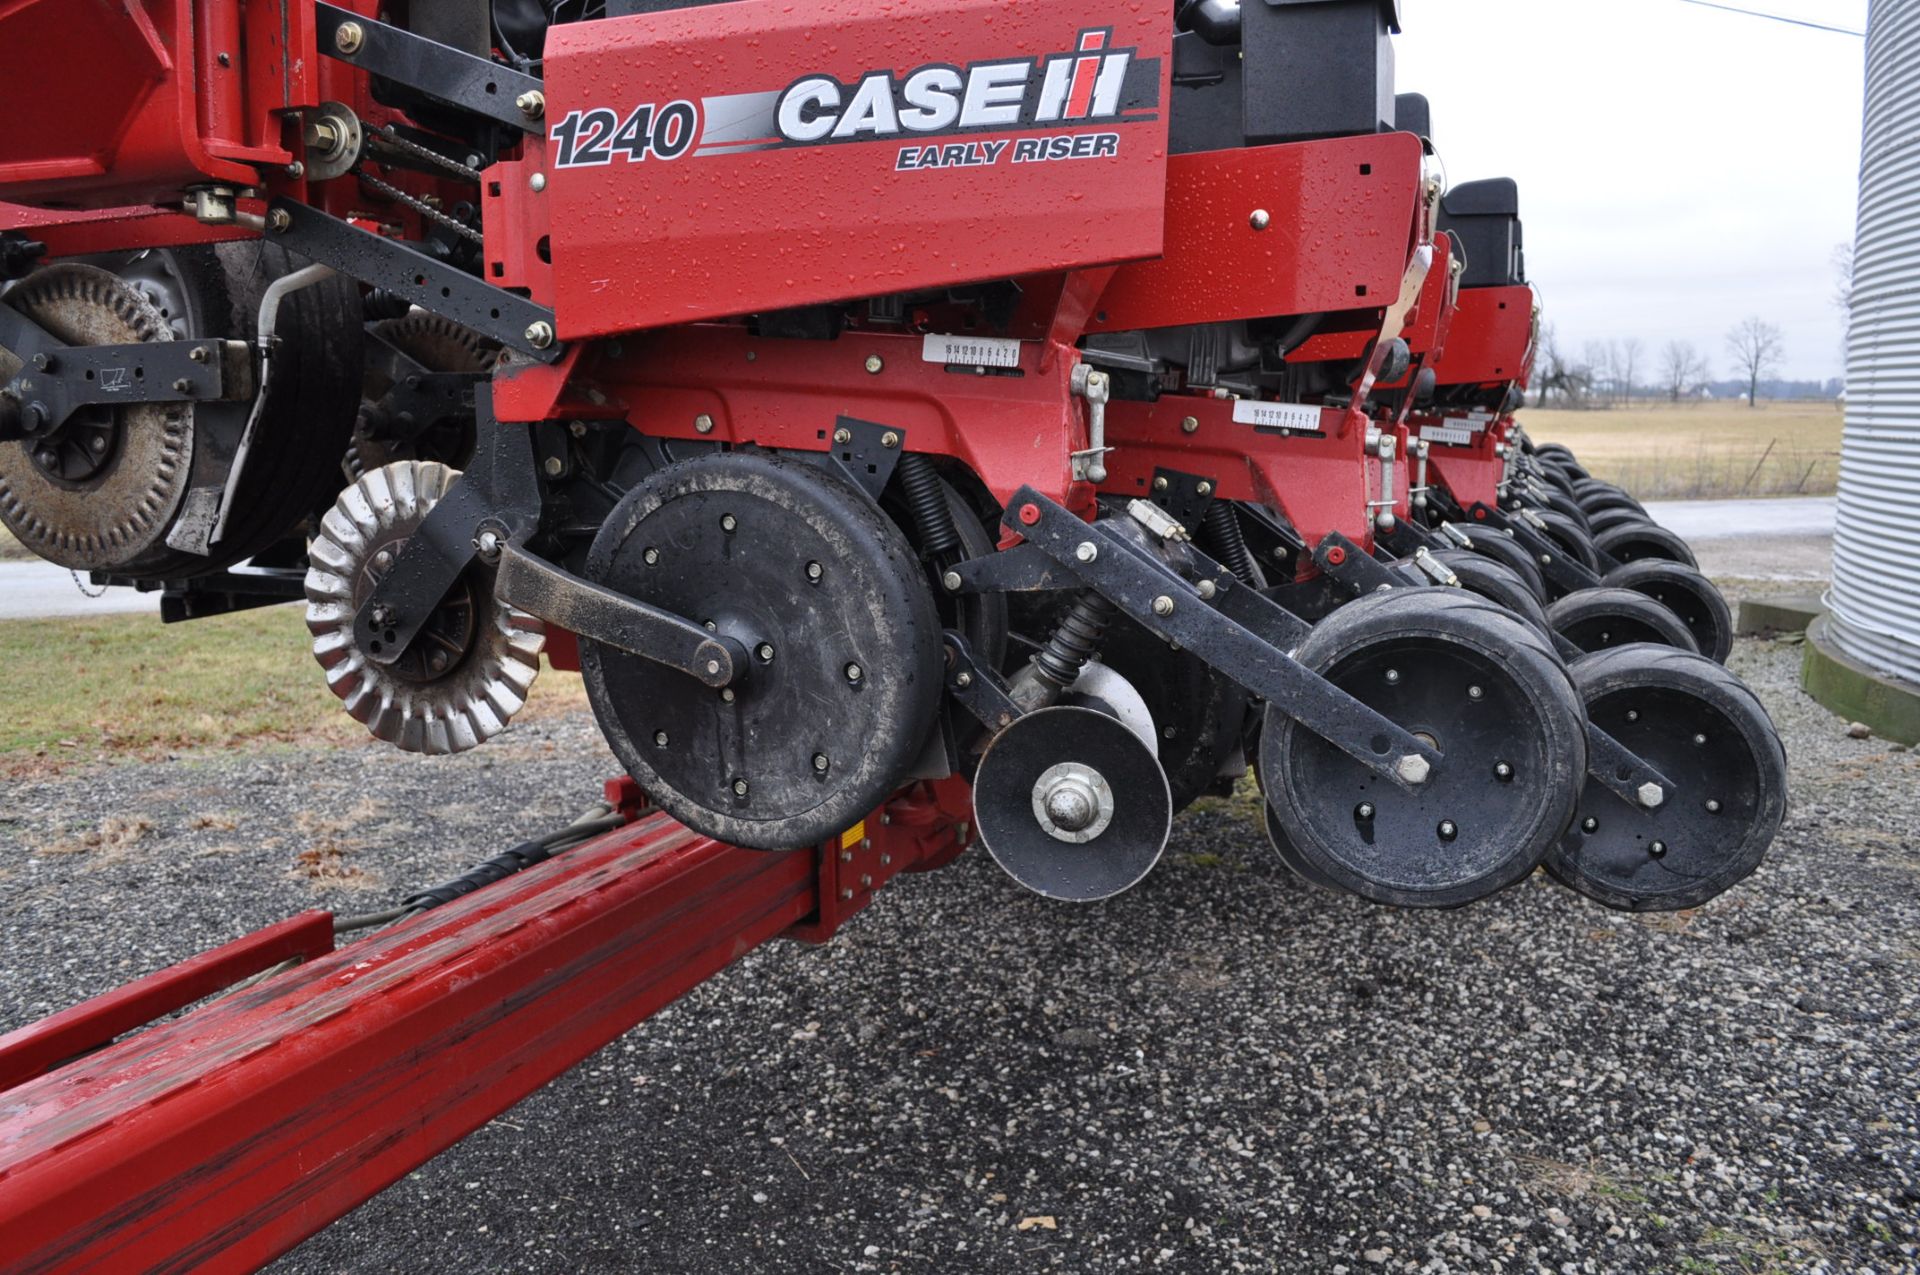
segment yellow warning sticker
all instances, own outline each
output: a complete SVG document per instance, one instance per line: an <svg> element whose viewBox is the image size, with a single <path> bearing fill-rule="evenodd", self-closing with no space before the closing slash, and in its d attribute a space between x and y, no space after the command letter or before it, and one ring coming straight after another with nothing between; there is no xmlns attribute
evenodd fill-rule
<svg viewBox="0 0 1920 1275"><path fill-rule="evenodd" d="M842 834L840 844L842 849L856 848L865 837L865 824L864 819Z"/></svg>

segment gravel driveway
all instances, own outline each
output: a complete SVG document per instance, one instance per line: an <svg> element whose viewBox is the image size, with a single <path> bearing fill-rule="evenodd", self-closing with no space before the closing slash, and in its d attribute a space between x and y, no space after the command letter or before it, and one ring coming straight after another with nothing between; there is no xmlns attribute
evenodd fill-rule
<svg viewBox="0 0 1920 1275"><path fill-rule="evenodd" d="M1857 740L1797 690L1798 647L1743 644L1733 663L1766 697L1790 744L1795 805L1769 867L1732 894L1693 914L1639 919L1605 912L1540 879L1452 915L1392 912L1295 886L1242 815L1224 807L1183 818L1162 867L1143 887L1104 907L1066 908L1023 893L977 853L942 873L902 880L825 950L780 943L753 955L287 1257L278 1272L1033 1271L1920 1271L1920 756ZM467 758L429 762L370 749L192 757L15 782L0 816L0 1030L309 905L364 911L572 815L612 767L583 716L531 724Z"/></svg>

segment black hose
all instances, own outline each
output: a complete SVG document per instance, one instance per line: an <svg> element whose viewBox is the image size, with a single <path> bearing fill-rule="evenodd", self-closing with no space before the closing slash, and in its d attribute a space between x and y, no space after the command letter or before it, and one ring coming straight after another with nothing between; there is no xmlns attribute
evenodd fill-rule
<svg viewBox="0 0 1920 1275"><path fill-rule="evenodd" d="M402 317L411 311L411 302L391 292L377 287L366 292L363 302L363 313L367 320L382 320Z"/></svg>
<svg viewBox="0 0 1920 1275"><path fill-rule="evenodd" d="M1256 564L1246 542L1243 529L1232 503L1216 499L1208 505L1203 518L1203 530L1215 557L1243 582L1258 585L1260 581Z"/></svg>
<svg viewBox="0 0 1920 1275"><path fill-rule="evenodd" d="M520 845L475 866L457 878L408 897L401 906L409 911L422 911L443 905L552 858L557 853L593 836L620 826L625 822L620 816L610 814L570 825L566 828Z"/></svg>
<svg viewBox="0 0 1920 1275"><path fill-rule="evenodd" d="M896 469L908 501L911 515L919 536L919 548L925 556L936 557L960 548L961 543L943 483L931 461L920 453L905 453L900 457Z"/></svg>
<svg viewBox="0 0 1920 1275"><path fill-rule="evenodd" d="M1037 675L1062 689L1072 685L1085 667L1098 653L1109 623L1116 610L1115 605L1093 590L1087 590L1078 597L1066 616L1056 628L1044 647L1033 656L1032 665Z"/></svg>

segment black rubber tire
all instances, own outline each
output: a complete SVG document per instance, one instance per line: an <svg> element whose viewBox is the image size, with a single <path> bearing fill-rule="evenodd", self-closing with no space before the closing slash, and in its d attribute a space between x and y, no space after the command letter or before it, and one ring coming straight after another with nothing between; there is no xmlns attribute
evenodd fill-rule
<svg viewBox="0 0 1920 1275"><path fill-rule="evenodd" d="M1664 645L1698 654L1700 649L1688 627L1665 606L1632 589L1604 587L1577 591L1551 604L1545 611L1551 630L1587 653L1635 643Z"/></svg>
<svg viewBox="0 0 1920 1275"><path fill-rule="evenodd" d="M1530 554L1509 535L1492 527L1476 526L1469 531L1473 551L1498 563L1514 573L1542 605L1547 600L1548 592L1543 576Z"/></svg>
<svg viewBox="0 0 1920 1275"><path fill-rule="evenodd" d="M1573 524L1590 540L1593 534L1586 515L1569 496L1561 492L1550 490L1540 493L1550 511L1560 514Z"/></svg>
<svg viewBox="0 0 1920 1275"><path fill-rule="evenodd" d="M1626 510L1643 517L1649 516L1641 503L1633 497L1620 493L1601 493L1577 498L1577 502L1589 520L1606 512L1617 510Z"/></svg>
<svg viewBox="0 0 1920 1275"><path fill-rule="evenodd" d="M1287 841L1323 877L1376 903L1419 908L1456 908L1502 890L1529 876L1566 828L1586 770L1585 718L1571 682L1545 636L1499 606L1461 590L1413 588L1373 594L1342 607L1314 628L1295 654L1298 661L1408 728L1433 735L1444 758L1421 787L1411 791L1387 782L1270 705L1260 754L1263 786ZM1436 692L1452 714L1446 722L1431 719ZM1506 780L1495 778L1495 758L1512 765ZM1455 821L1452 838L1440 830L1444 821ZM1370 819L1359 813L1361 803L1373 805Z"/></svg>
<svg viewBox="0 0 1920 1275"><path fill-rule="evenodd" d="M1580 524L1562 514L1549 510L1535 510L1536 514L1545 525L1547 537L1572 559L1591 571L1598 572L1600 564L1591 538Z"/></svg>
<svg viewBox="0 0 1920 1275"><path fill-rule="evenodd" d="M1675 533L1650 522L1621 524L1594 535L1594 546L1597 551L1610 556L1621 564L1650 559L1674 561L1698 569L1698 562L1687 542Z"/></svg>
<svg viewBox="0 0 1920 1275"><path fill-rule="evenodd" d="M1569 830L1547 857L1546 866L1556 880L1608 907L1629 912L1671 911L1700 906L1746 878L1761 864L1787 810L1787 766L1784 748L1761 703L1737 677L1705 657L1665 648L1627 646L1583 657L1569 671L1595 723L1657 768L1676 786L1656 810L1629 805L1590 776Z"/></svg>
<svg viewBox="0 0 1920 1275"><path fill-rule="evenodd" d="M776 851L814 846L850 827L897 789L931 736L944 692L942 627L924 567L899 528L851 481L831 471L772 453L744 451L697 457L659 469L623 496L596 535L582 574L597 584L679 614L698 615L697 606L751 652L762 637L781 653L738 683L738 699L725 699L674 670L592 640L580 641L582 673L590 704L610 749L656 804L692 829L736 846ZM740 552L683 534L689 517L711 518L750 547ZM835 750L837 761L816 776L804 768L810 747ZM781 559L787 548L825 565L810 590L800 564ZM728 773L751 779L752 795L721 799ZM777 532L752 541L752 529L777 522ZM660 545L658 565L646 560L642 547Z"/></svg>
<svg viewBox="0 0 1920 1275"><path fill-rule="evenodd" d="M1682 564L1656 559L1648 559L1618 567L1603 578L1605 586L1633 589L1667 606L1686 624L1701 654L1723 665L1732 648L1734 626L1730 609L1716 586L1699 572Z"/></svg>
<svg viewBox="0 0 1920 1275"><path fill-rule="evenodd" d="M1589 525L1595 537L1620 526L1634 525L1657 526L1646 514L1631 509L1619 508L1607 510L1591 516L1589 520Z"/></svg>
<svg viewBox="0 0 1920 1275"><path fill-rule="evenodd" d="M1551 634L1552 628L1540 598L1516 571L1499 561L1468 550L1452 549L1434 552L1432 556L1456 574L1467 591L1493 602L1518 616L1544 634Z"/></svg>

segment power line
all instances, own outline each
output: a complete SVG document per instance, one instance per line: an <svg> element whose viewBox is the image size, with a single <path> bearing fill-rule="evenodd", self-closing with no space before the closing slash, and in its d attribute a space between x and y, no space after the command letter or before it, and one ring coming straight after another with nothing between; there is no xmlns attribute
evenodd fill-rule
<svg viewBox="0 0 1920 1275"><path fill-rule="evenodd" d="M1866 33L1849 28L1825 24L1768 12L1743 8L1710 0L1682 0L1682 2L1712 9L1780 22L1813 29L1863 38Z"/></svg>

